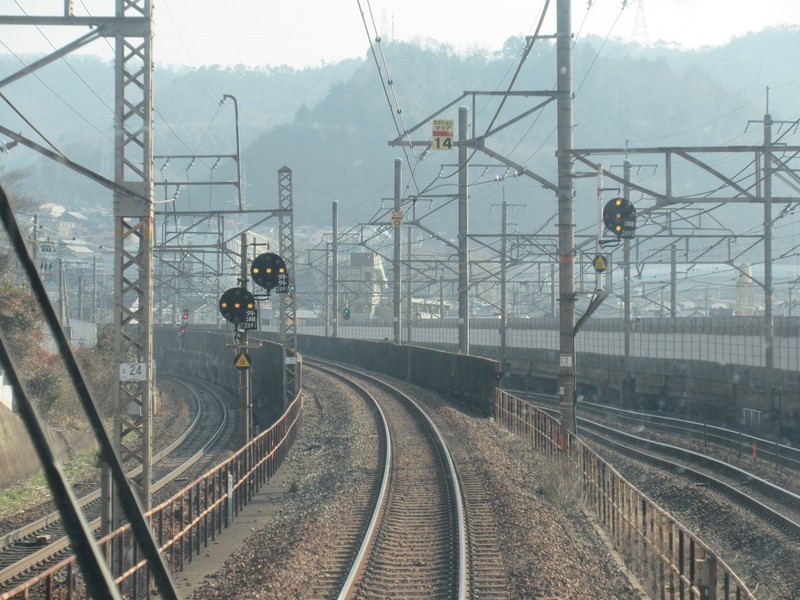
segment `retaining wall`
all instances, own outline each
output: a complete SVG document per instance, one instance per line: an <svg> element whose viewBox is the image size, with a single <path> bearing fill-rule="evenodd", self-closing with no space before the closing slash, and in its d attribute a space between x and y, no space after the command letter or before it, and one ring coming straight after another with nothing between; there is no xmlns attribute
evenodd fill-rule
<svg viewBox="0 0 800 600"><path fill-rule="evenodd" d="M307 357L314 357L357 365L363 368L393 376L433 389L449 398L456 403L466 406L484 416L490 415L494 401L497 375L500 371L497 361L481 357L453 353L410 345L398 345L383 341L371 341L304 335L298 335L298 350Z"/></svg>

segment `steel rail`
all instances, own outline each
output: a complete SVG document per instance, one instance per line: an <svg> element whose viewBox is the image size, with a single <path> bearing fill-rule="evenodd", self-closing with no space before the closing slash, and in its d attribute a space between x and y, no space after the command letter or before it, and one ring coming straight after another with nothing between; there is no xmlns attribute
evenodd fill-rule
<svg viewBox="0 0 800 600"><path fill-rule="evenodd" d="M4 582L45 561L69 547L70 543L69 537L64 535L24 558L0 570L0 582ZM158 491L173 481L201 459L208 449L215 443L226 427L228 414L224 403L219 396L213 395L223 410L223 418L220 426L198 452L188 458L166 476L153 483L153 492ZM197 405L196 415L189 427L174 441L154 456L154 463L163 459L182 445L201 423L203 415L198 393L193 387L189 387ZM3 546L8 546L30 535L43 527L60 521L60 513L52 513L44 518L11 532L2 538L12 540ZM99 499L101 491L97 490L80 499L79 506L82 508ZM88 522L91 529L97 529L100 524L100 517ZM130 471L129 475L134 476L141 472L141 466ZM175 376L171 376L172 379L185 379Z"/></svg>
<svg viewBox="0 0 800 600"><path fill-rule="evenodd" d="M377 415L380 426L378 430L381 441L383 460L381 483L369 523L356 556L338 595L338 600L345 600L350 594L368 562L369 553L374 543L378 531L378 527L385 508L392 476L393 454L392 438L387 419L384 412L374 397L365 389L356 382L329 368L320 363L306 359L305 365L319 370L342 381L358 390L364 398L369 400L371 406Z"/></svg>
<svg viewBox="0 0 800 600"><path fill-rule="evenodd" d="M710 474L656 455L641 449L642 445L649 449L656 448L675 457L681 457L688 462L699 462L712 472L716 469L729 477L740 476L754 488L760 488L762 493L772 495L778 505L797 511L800 504L800 497L752 474L722 461L674 446L642 438L582 419L578 419L602 431L619 437L636 445L625 444L584 426L579 426L579 435L592 438L628 456L633 455L640 460L653 464L664 470L698 480L728 495L760 516L785 529L795 537L800 537L800 524L784 514L740 490L735 486L724 482Z"/></svg>
<svg viewBox="0 0 800 600"><path fill-rule="evenodd" d="M447 475L451 488L453 505L455 509L455 519L457 523L458 556L457 599L464 600L467 596L467 548L464 503L461 491L461 483L449 449L440 431L426 412L410 397L398 389L383 381L361 371L339 364L329 363L315 359L320 362L365 379L400 399L420 421L434 439L434 445L440 452L446 466ZM339 598L351 597L353 590L343 590Z"/></svg>

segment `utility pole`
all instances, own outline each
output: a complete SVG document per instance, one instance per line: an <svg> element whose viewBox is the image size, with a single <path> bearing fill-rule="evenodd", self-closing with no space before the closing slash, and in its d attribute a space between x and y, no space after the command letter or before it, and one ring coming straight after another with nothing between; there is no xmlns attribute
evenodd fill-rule
<svg viewBox="0 0 800 600"><path fill-rule="evenodd" d="M775 405L773 389L774 349L773 292L772 253L772 152L772 129L773 121L769 111L769 92L767 88L767 111L764 117L764 153L763 176L764 229L764 320L766 387L766 404L774 413ZM781 428L782 415L778 414L779 432Z"/></svg>
<svg viewBox="0 0 800 600"><path fill-rule="evenodd" d="M96 324L98 321L98 306L97 283L98 276L97 261L97 255L93 253L92 262L92 299L91 318L92 322Z"/></svg>
<svg viewBox="0 0 800 600"><path fill-rule="evenodd" d="M238 103L235 97L229 94L224 94L223 97L222 102L229 98L234 102L235 133L236 153L235 159L237 174L236 185L238 196L238 205L240 211L244 210L243 195L243 188L241 172L240 136Z"/></svg>
<svg viewBox="0 0 800 600"><path fill-rule="evenodd" d="M630 238L625 237L623 241L623 281L624 287L623 291L624 323L624 363L625 381L623 393L623 400L626 407L630 407L632 381L631 383L630 351L632 322L631 299L631 272L630 263L631 259ZM625 182L623 189L623 197L626 201L630 201L630 188L631 160L625 159L623 163L623 178Z"/></svg>
<svg viewBox="0 0 800 600"><path fill-rule="evenodd" d="M674 319L677 317L677 245L673 242L670 246L670 261L671 265L670 274L670 317Z"/></svg>
<svg viewBox="0 0 800 600"><path fill-rule="evenodd" d="M459 135L458 158L459 169L458 186L458 244L459 272L458 285L459 311L458 322L459 342L458 349L460 354L469 354L470 335L469 320L469 273L468 202L469 198L468 181L468 151L467 142L469 135L469 111L467 107L461 106L458 111L458 125Z"/></svg>
<svg viewBox="0 0 800 600"><path fill-rule="evenodd" d="M603 183L602 164L599 164L597 170L596 212L597 216L597 236L595 246L595 255L598 256L602 255L602 248L601 243L604 228L602 215L603 207L603 192L604 190ZM602 272L596 271L595 289L601 289L603 285L603 280L604 276Z"/></svg>
<svg viewBox="0 0 800 600"><path fill-rule="evenodd" d="M78 272L78 295L77 318L80 322L84 320L84 301L83 303L84 289L83 266L81 265Z"/></svg>
<svg viewBox="0 0 800 600"><path fill-rule="evenodd" d="M250 368L239 369L239 387L240 409L241 447L245 447L250 442L251 418L251 409L249 378ZM248 281L247 256L247 233L240 233L240 277L239 279L240 287L246 290ZM236 344L241 346L243 353L248 348L248 330L243 326L236 326L237 336Z"/></svg>
<svg viewBox="0 0 800 600"><path fill-rule="evenodd" d="M571 0L557 0L557 40L556 44L557 84L558 176L559 290L559 320L560 344L559 391L562 435L576 432L575 410L576 390L576 359L574 332L576 299L574 277L575 234L574 205L573 160L571 153L573 145L572 96L572 65Z"/></svg>
<svg viewBox="0 0 800 600"><path fill-rule="evenodd" d="M338 337L339 304L338 291L338 201L332 201L332 239L331 268L332 290L331 298L332 300L332 337Z"/></svg>
<svg viewBox="0 0 800 600"><path fill-rule="evenodd" d="M501 211L500 261L500 327L499 331L500 343L500 356L501 372L505 372L505 367L507 352L508 324L508 302L507 293L509 257L508 246L509 235L508 230L508 213L509 205L505 198L505 187L503 187L503 199L500 205ZM514 209L523 205L510 205ZM492 205L492 210L496 205Z"/></svg>
<svg viewBox="0 0 800 600"><path fill-rule="evenodd" d="M325 261L324 282L323 309L324 333L325 337L330 337L331 308L330 296L331 292L331 287L330 283L331 279L331 244L326 242L325 253Z"/></svg>
<svg viewBox="0 0 800 600"><path fill-rule="evenodd" d="M413 230L410 226L407 233L406 271L406 343L411 345L412 341L412 330L414 318L413 309L412 265L412 246ZM416 203L413 203L413 209L415 213ZM415 215L412 213L412 221L415 220Z"/></svg>
<svg viewBox="0 0 800 600"><path fill-rule="evenodd" d="M39 236L38 213L33 215L33 230L31 234L32 246L32 258L35 265L39 266L38 256L39 252Z"/></svg>
<svg viewBox="0 0 800 600"><path fill-rule="evenodd" d="M402 215L401 208L402 184L402 159L396 158L394 162L394 213L392 219L394 227L393 284L393 342L400 345L402 341L401 300L401 259L402 222L394 222L398 215Z"/></svg>
<svg viewBox="0 0 800 600"><path fill-rule="evenodd" d="M71 339L69 334L70 322L68 297L64 259L60 256L59 261L59 319L63 330L68 333L68 338Z"/></svg>
<svg viewBox="0 0 800 600"><path fill-rule="evenodd" d="M504 197L502 204L501 245L500 293L501 291L500 310L500 362L501 376L505 371L507 348L507 265L508 261L507 246L508 224L508 205Z"/></svg>

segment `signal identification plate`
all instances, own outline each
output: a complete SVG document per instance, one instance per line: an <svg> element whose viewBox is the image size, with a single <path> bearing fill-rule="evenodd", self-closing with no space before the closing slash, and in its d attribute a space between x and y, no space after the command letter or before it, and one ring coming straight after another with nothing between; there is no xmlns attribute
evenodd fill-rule
<svg viewBox="0 0 800 600"><path fill-rule="evenodd" d="M120 381L145 381L147 378L147 363L122 363L120 366Z"/></svg>

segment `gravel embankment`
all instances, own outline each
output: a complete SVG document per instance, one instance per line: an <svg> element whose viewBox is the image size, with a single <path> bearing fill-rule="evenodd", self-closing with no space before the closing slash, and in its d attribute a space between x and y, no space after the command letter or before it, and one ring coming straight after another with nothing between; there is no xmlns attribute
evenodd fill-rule
<svg viewBox="0 0 800 600"><path fill-rule="evenodd" d="M583 515L571 491L571 482L545 457L540 455L490 421L468 417L431 394L407 386L405 391L427 404L450 444L462 444L460 451L483 476L496 518L508 583L508 598L629 599L641 597L624 575L614 557L591 524ZM359 464L363 464L364 435L374 435L372 422L361 401L328 378L307 369L304 379L307 406L302 428L288 462L282 467L298 475L287 491L289 498L275 518L265 527L251 535L245 547L235 553L218 573L208 576L206 584L196 591L193 598L311 598L320 555L333 546L337 523L347 519L350 510L347 482L360 475Z"/></svg>
<svg viewBox="0 0 800 600"><path fill-rule="evenodd" d="M620 453L594 445L598 452L632 483L706 543L748 586L758 598L777 599L800 598L800 574L795 565L800 564L800 545L797 540L758 518L723 494L643 464ZM664 443L685 448L727 462L795 493L800 493L800 473L775 465L761 458L754 462L751 455L714 444L657 431L642 431L640 426L622 424L593 416L592 420Z"/></svg>
<svg viewBox="0 0 800 600"><path fill-rule="evenodd" d="M800 562L800 544L793 538L779 531L721 493L692 483L676 475L665 473L615 452L597 448L599 452L628 480L707 544L748 586L759 599L780 600L800 597L800 573L796 567ZM679 444L681 440L673 438L669 443ZM785 472L782 477L790 477Z"/></svg>

